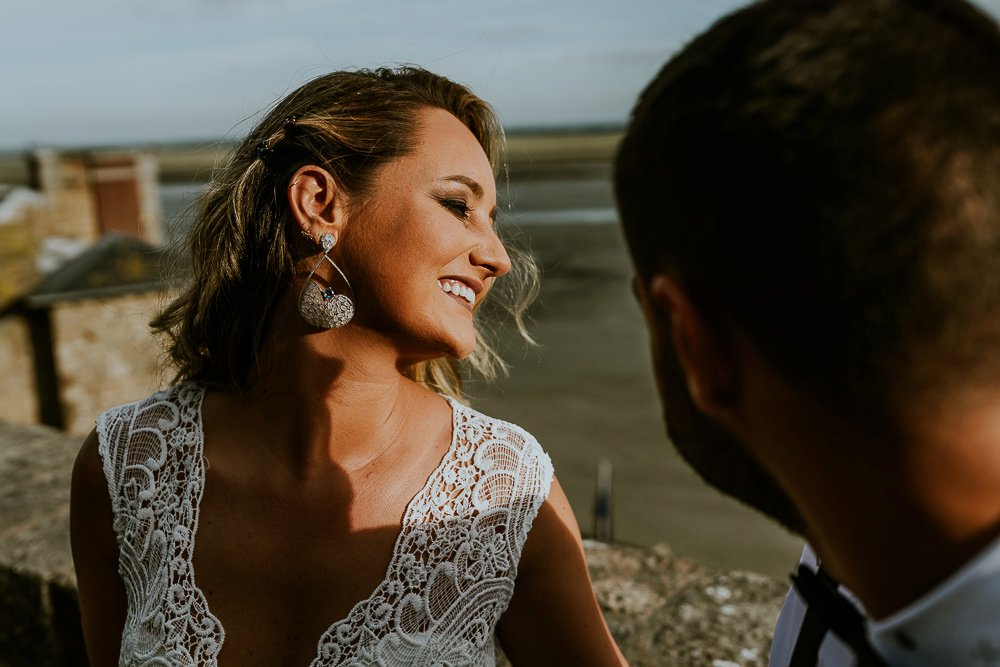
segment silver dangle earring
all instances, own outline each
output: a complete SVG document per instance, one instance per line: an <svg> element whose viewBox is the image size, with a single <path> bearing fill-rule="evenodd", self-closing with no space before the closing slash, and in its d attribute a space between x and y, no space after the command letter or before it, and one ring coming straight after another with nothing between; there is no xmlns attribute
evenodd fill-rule
<svg viewBox="0 0 1000 667"><path fill-rule="evenodd" d="M304 320L312 326L323 329L337 328L345 325L352 319L355 310L353 301L347 295L336 293L331 285L324 287L313 278L317 270L325 259L335 269L353 295L353 290L346 276L329 255L335 244L335 237L330 234L325 234L320 237L320 243L324 253L309 274L299 299L299 311Z"/></svg>

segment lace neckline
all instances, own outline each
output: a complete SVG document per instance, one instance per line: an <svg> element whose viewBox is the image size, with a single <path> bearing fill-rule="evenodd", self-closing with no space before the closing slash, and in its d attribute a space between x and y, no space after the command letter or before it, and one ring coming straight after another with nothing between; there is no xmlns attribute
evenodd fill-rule
<svg viewBox="0 0 1000 667"><path fill-rule="evenodd" d="M449 445L439 461L420 488L407 503L399 523L399 531L394 542L388 565L382 578L367 596L355 603L343 617L332 622L317 640L317 649L313 664L319 660L323 640L335 628L355 617L358 612L371 602L382 588L390 583L393 569L403 553L401 547L405 542L407 527L423 498L429 494L435 483L445 472L459 445L460 411L464 406L451 397L441 394L451 409L451 435ZM197 385L198 391L192 401L196 403L195 420L191 428L198 444L195 454L197 463L196 468L199 483L193 514L193 525L190 534L190 544L187 553L187 566L191 575L192 593L204 601L204 611L218 629L219 638L216 650L211 663L216 665L225 643L225 627L219 618L210 609L207 598L198 583L193 563L197 533L200 523L200 509L206 483L206 469L204 451L205 431L204 427L203 406L206 389L204 385Z"/></svg>

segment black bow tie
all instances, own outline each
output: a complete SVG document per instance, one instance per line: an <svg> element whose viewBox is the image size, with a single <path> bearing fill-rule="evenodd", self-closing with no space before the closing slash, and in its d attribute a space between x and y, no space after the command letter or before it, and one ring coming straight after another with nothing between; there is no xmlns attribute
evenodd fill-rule
<svg viewBox="0 0 1000 667"><path fill-rule="evenodd" d="M820 568L815 572L803 565L799 565L795 574L791 575L793 586L808 605L788 667L816 667L820 645L828 630L833 633L853 651L858 667L888 667L887 663L877 654L868 642L865 630L865 620L855 606L840 593L837 582Z"/></svg>

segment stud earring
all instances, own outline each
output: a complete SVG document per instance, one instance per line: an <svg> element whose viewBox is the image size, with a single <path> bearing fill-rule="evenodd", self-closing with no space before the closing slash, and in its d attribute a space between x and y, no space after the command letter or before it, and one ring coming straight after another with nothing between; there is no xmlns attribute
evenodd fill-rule
<svg viewBox="0 0 1000 667"><path fill-rule="evenodd" d="M320 244L323 250L323 254L309 274L299 299L299 311L304 320L312 326L323 329L338 328L348 323L354 315L354 303L347 295L336 293L332 286L323 286L313 278L317 270L325 259L336 270L352 293L353 289L344 273L329 255L337 240L332 234L325 234L320 237Z"/></svg>

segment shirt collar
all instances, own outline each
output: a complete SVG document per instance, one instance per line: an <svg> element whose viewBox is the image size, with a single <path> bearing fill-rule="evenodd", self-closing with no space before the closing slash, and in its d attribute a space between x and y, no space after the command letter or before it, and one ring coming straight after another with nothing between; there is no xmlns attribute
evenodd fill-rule
<svg viewBox="0 0 1000 667"><path fill-rule="evenodd" d="M918 667L950 665L1000 665L1000 538L966 565L923 596L894 614L879 621L869 620L868 633L872 644L890 663Z"/></svg>

